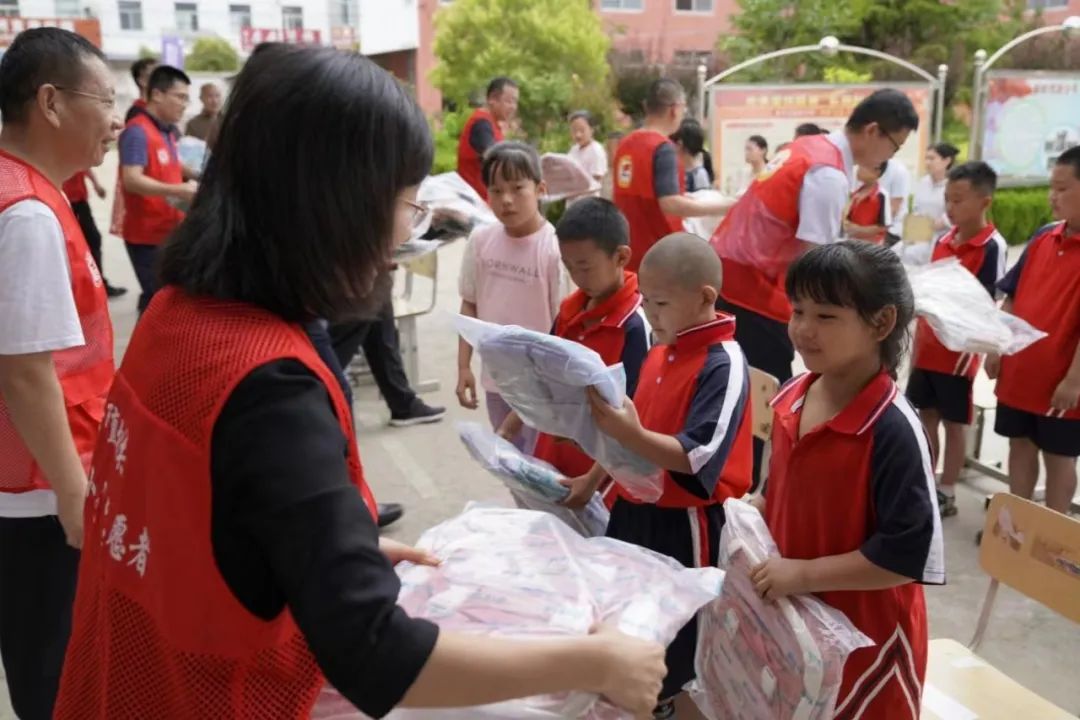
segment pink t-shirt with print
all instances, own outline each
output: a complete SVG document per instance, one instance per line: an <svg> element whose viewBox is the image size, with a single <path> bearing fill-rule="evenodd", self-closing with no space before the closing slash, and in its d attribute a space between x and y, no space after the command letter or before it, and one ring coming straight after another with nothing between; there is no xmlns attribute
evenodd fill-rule
<svg viewBox="0 0 1080 720"><path fill-rule="evenodd" d="M562 300L568 289L555 230L550 223L546 222L538 232L522 237L512 237L506 233L504 226L498 223L479 227L473 231L466 246L459 279L459 291L463 301L476 303L478 319L504 325L516 325L545 334L551 331ZM484 388L491 390L490 383L485 377Z"/></svg>

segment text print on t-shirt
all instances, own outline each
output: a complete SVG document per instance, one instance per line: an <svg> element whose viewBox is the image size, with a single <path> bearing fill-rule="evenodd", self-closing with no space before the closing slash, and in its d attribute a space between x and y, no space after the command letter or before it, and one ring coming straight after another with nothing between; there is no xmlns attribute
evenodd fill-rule
<svg viewBox="0 0 1080 720"><path fill-rule="evenodd" d="M496 259L480 259L484 269L492 275L518 283L523 283L531 281L538 281L540 277L539 269L535 267L528 267Z"/></svg>

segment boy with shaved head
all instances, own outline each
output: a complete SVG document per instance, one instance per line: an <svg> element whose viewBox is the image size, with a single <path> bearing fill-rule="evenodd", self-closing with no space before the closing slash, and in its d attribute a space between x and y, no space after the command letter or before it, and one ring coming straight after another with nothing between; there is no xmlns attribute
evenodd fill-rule
<svg viewBox="0 0 1080 720"><path fill-rule="evenodd" d="M669 555L690 568L717 564L718 542L724 519L722 504L729 497L740 497L750 488L752 459L748 366L735 337L735 318L713 310L723 282L720 259L704 239L688 233L674 233L663 238L652 247L641 262L639 282L645 312L653 330L656 343L643 364L634 400L614 409L591 390L592 412L598 426L621 444L665 470L663 494L654 504L644 504L622 491L612 510L607 535ZM697 621L690 621L667 650L668 674L656 716L669 717L674 697L693 676Z"/></svg>

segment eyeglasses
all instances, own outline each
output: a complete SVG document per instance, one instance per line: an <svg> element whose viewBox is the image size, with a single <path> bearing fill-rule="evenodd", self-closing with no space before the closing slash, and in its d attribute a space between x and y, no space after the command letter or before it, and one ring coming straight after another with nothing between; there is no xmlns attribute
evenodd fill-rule
<svg viewBox="0 0 1080 720"><path fill-rule="evenodd" d="M166 96L171 97L179 101L184 104L188 104L190 101L190 95L186 93L178 92L165 92Z"/></svg>
<svg viewBox="0 0 1080 720"><path fill-rule="evenodd" d="M425 204L414 202L403 198L403 202L412 210L411 233L414 236L421 235L425 233L430 225L431 216L432 216L431 208Z"/></svg>
<svg viewBox="0 0 1080 720"><path fill-rule="evenodd" d="M57 90L78 96L94 99L100 102L106 109L111 110L115 109L116 105L116 100L115 95L111 96L87 92L85 91L59 86L54 86Z"/></svg>
<svg viewBox="0 0 1080 720"><path fill-rule="evenodd" d="M893 137L889 132L879 127L878 129L880 133L886 137L891 143L894 147L894 154L900 151L901 146Z"/></svg>

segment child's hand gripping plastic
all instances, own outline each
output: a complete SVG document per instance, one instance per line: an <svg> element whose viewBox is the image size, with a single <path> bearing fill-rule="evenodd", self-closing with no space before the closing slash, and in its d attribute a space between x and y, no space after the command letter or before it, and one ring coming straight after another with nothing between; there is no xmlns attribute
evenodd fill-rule
<svg viewBox="0 0 1080 720"><path fill-rule="evenodd" d="M697 679L687 687L701 711L711 720L826 720L832 717L847 658L856 649L873 644L843 614L811 596L793 596L770 601L759 598L749 577L752 569L778 551L759 512L748 503L729 498L724 504L726 520L720 541L721 566L727 571L721 597L699 612L699 641L696 659Z"/></svg>
<svg viewBox="0 0 1080 720"><path fill-rule="evenodd" d="M459 333L481 356L485 371L494 382L503 398L530 427L549 434L574 440L585 453L598 462L629 493L643 502L655 502L662 494L663 474L656 466L630 451L599 430L592 416L585 388L592 387L613 407L622 407L625 397L625 372L621 365L606 367L597 352L572 341L514 326L502 326L458 315L455 321Z"/></svg>
<svg viewBox="0 0 1080 720"><path fill-rule="evenodd" d="M914 295L916 314L925 319L941 343L950 350L964 353L1006 355L1017 353L1046 336L1046 332L1039 330L1017 316L1002 311L975 277L962 266L957 258L949 258L924 266L908 267L908 273Z"/></svg>
<svg viewBox="0 0 1080 720"><path fill-rule="evenodd" d="M443 560L438 567L397 566L402 583L399 604L409 615L435 621L442 630L526 639L586 635L599 625L614 627L624 634L666 646L700 607L719 596L724 573L717 568L688 569L672 559L636 546L608 538L584 539L549 515L533 511L487 507L473 504L462 514L426 531L416 545ZM595 694L579 692L537 697L465 709L396 710L386 717L394 720L554 720L573 717L588 720L630 720L631 716ZM313 717L322 720L361 717L329 687L320 699Z"/></svg>
<svg viewBox="0 0 1080 720"><path fill-rule="evenodd" d="M585 537L604 536L610 515L600 496L594 493L585 508L573 509L561 505L571 491L560 482L564 476L549 464L523 454L512 444L478 423L458 423L457 428L460 438L472 457L487 470L500 479L511 493L519 507L549 513L555 516Z"/></svg>

